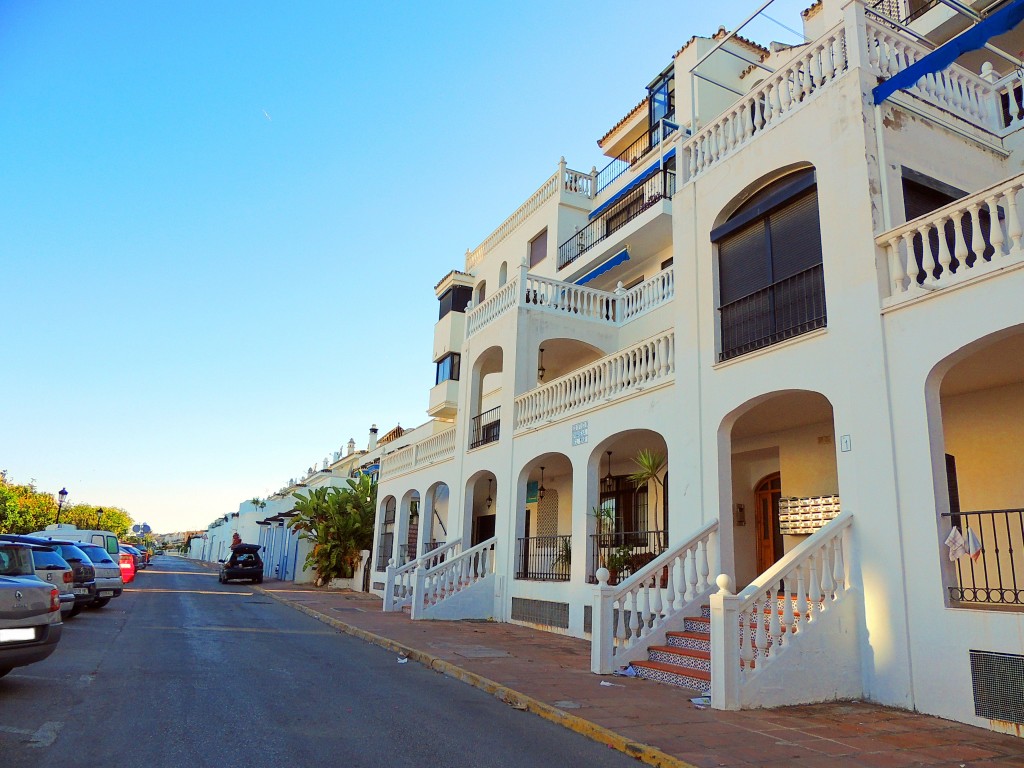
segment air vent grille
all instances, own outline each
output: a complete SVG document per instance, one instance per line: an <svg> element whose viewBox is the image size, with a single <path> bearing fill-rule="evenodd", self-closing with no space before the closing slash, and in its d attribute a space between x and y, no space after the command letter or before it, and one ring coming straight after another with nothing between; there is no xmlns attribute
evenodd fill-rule
<svg viewBox="0 0 1024 768"><path fill-rule="evenodd" d="M980 717L1020 724L1024 724L1024 656L984 651L970 650L970 658L975 714Z"/></svg>

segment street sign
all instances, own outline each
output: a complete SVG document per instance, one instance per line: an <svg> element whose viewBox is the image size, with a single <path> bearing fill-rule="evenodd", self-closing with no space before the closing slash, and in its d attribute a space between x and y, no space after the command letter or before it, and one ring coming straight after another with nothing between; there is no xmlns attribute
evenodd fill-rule
<svg viewBox="0 0 1024 768"><path fill-rule="evenodd" d="M143 528L138 524L136 524L132 526L132 531L137 534L141 532Z"/></svg>

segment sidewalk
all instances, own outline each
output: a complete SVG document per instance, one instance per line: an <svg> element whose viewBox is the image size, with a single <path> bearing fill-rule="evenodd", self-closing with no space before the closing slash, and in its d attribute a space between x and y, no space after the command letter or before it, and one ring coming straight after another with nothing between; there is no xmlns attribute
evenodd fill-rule
<svg viewBox="0 0 1024 768"><path fill-rule="evenodd" d="M528 710L656 766L775 766L900 768L904 766L1024 767L1024 739L941 719L861 702L847 702L739 712L696 708L690 701L696 694L676 687L633 678L594 675L589 671L590 649L588 642L505 623L412 621L403 613L382 613L380 600L374 596L284 583L269 583L256 588L345 632L390 649L400 655L484 689L518 708Z"/></svg>

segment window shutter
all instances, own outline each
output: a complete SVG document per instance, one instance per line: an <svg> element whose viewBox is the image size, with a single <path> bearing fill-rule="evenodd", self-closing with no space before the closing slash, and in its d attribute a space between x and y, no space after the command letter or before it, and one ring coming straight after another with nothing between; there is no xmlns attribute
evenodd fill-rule
<svg viewBox="0 0 1024 768"><path fill-rule="evenodd" d="M769 221L771 236L774 281L780 281L793 276L822 263L821 237L816 190L773 212Z"/></svg>
<svg viewBox="0 0 1024 768"><path fill-rule="evenodd" d="M771 282L770 262L766 247L765 226L763 221L756 221L749 226L719 241L719 268L720 306L724 306L767 287Z"/></svg>
<svg viewBox="0 0 1024 768"><path fill-rule="evenodd" d="M547 252L547 230L545 229L540 235L530 242L530 247L529 262L531 268L540 263L546 256Z"/></svg>

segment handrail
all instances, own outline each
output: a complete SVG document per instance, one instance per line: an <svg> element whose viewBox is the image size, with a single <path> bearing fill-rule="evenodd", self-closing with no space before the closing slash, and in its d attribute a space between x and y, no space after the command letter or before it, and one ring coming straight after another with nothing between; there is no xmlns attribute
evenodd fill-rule
<svg viewBox="0 0 1024 768"><path fill-rule="evenodd" d="M393 558L389 563L386 570L385 588L382 607L384 612L398 611L404 606L412 603L414 594L414 578L416 570L423 565L432 564L426 567L436 567L441 564L447 559L449 554L456 552L462 545L461 539L448 543L412 560L401 566L395 566Z"/></svg>
<svg viewBox="0 0 1024 768"><path fill-rule="evenodd" d="M731 594L731 579L725 574L718 576L719 592L711 596L712 679L712 704L717 708L737 708L741 700L743 686L800 641L794 639L806 632L845 595L849 574L844 548L847 535L853 523L853 513L847 509L803 541L762 574L738 595Z"/></svg>
<svg viewBox="0 0 1024 768"><path fill-rule="evenodd" d="M466 314L466 338L495 320L517 304L519 293L519 280L517 276L510 280L494 294L486 299L480 304L469 309Z"/></svg>
<svg viewBox="0 0 1024 768"><path fill-rule="evenodd" d="M462 552L457 556L440 563L430 568L417 568L415 575L415 588L412 603L412 619L421 618L425 610L492 574L494 570L494 557L489 554L498 541L495 536Z"/></svg>
<svg viewBox="0 0 1024 768"><path fill-rule="evenodd" d="M703 526L685 541L667 550L617 586L608 586L609 572L606 568L598 569L597 576L599 584L594 593L591 662L592 672L608 675L618 665L634 660L661 635L670 623L693 608L694 604L710 593L712 587L709 577L717 562L719 521L715 519Z"/></svg>
<svg viewBox="0 0 1024 768"><path fill-rule="evenodd" d="M1008 259L1020 259L1023 255L1024 223L1018 208L1017 197L1024 188L1024 174L1020 174L909 221L877 236L876 244L887 251L890 274L891 295L907 293L921 286L925 290L940 288L956 280L1008 265Z"/></svg>

